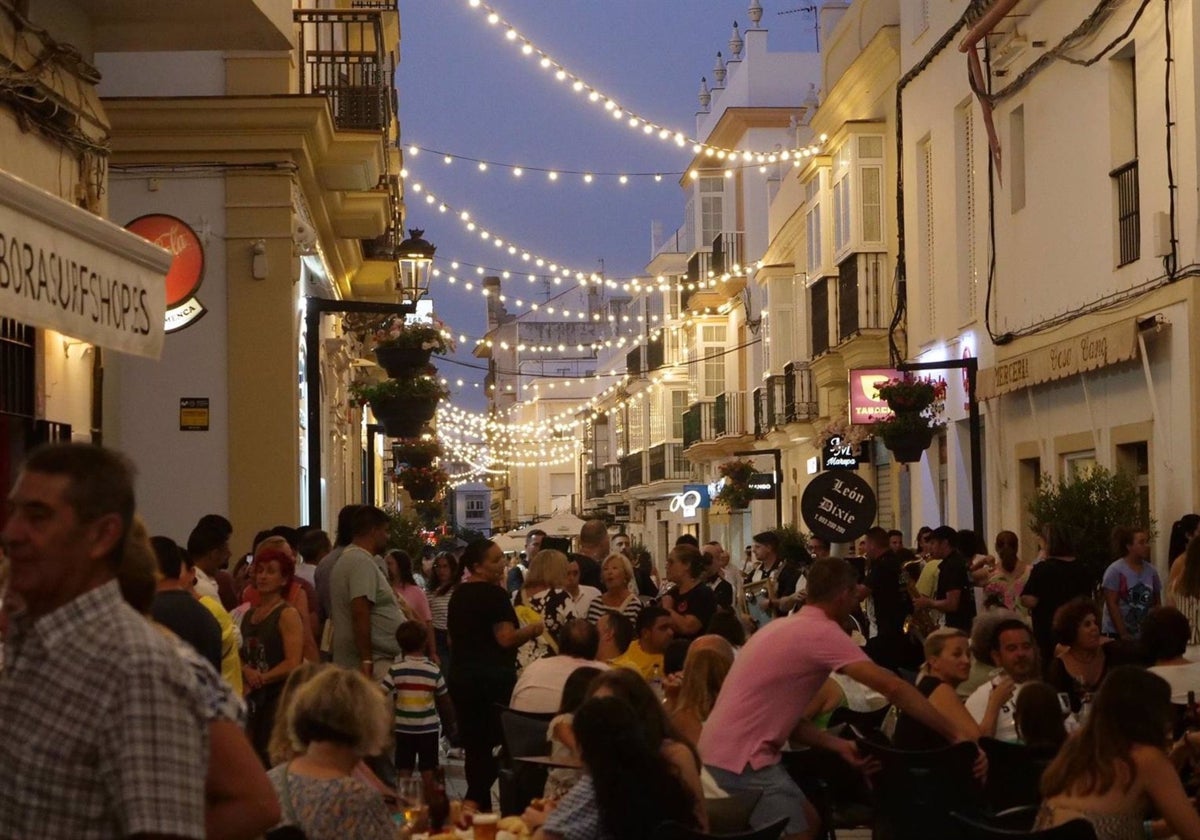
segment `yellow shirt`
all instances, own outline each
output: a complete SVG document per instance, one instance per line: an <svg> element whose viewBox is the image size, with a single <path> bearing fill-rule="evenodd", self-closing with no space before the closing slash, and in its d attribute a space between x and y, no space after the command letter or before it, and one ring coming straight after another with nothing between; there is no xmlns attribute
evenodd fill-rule
<svg viewBox="0 0 1200 840"><path fill-rule="evenodd" d="M638 671L648 682L652 677L654 666L658 666L660 675L663 675L663 654L650 654L643 651L638 640L634 640L624 654L609 661L609 664L615 667L623 667Z"/></svg>
<svg viewBox="0 0 1200 840"><path fill-rule="evenodd" d="M933 598L936 592L938 581L938 570L941 562L940 559L929 559L923 567L916 585L918 593L926 597Z"/></svg>
<svg viewBox="0 0 1200 840"><path fill-rule="evenodd" d="M217 600L209 596L200 596L200 603L207 608L217 621L221 630L221 648L222 652L221 675L239 697L243 694L243 684L239 651L240 643L238 630L230 615Z"/></svg>

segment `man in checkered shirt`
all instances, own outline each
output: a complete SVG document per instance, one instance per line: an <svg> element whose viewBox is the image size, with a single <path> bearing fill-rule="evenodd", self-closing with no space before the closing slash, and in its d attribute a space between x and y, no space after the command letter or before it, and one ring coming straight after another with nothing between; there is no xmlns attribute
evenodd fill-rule
<svg viewBox="0 0 1200 840"><path fill-rule="evenodd" d="M11 493L3 539L11 565L10 596L14 601L0 674L0 838L205 837L206 722L197 698L196 681L164 635L123 601L116 578L134 509L132 466L118 454L87 444L56 444L35 451L26 462Z"/></svg>

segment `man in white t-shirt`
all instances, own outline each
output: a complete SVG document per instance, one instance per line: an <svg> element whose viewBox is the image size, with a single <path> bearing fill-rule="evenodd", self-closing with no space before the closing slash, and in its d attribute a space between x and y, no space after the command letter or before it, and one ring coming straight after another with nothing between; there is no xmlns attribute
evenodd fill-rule
<svg viewBox="0 0 1200 840"><path fill-rule="evenodd" d="M1021 620L1013 618L1002 621L996 625L989 648L993 663L1000 671L988 681L978 687L966 700L966 708L979 725L983 735L1007 742L1019 742L1013 715L1017 696L1022 686L1039 678L1040 668L1038 651L1030 627Z"/></svg>
<svg viewBox="0 0 1200 840"><path fill-rule="evenodd" d="M569 676L578 668L586 666L608 671L609 666L596 660L599 642L598 632L595 626L581 619L572 619L565 624L558 634L559 654L535 660L526 665L514 688L509 706L512 710L531 713L556 714L561 707L563 688Z"/></svg>
<svg viewBox="0 0 1200 840"><path fill-rule="evenodd" d="M574 616L580 619L586 619L590 603L601 595L600 590L595 587L580 584L580 570L577 560L569 557L568 562L566 582L564 588L571 600L571 609Z"/></svg>

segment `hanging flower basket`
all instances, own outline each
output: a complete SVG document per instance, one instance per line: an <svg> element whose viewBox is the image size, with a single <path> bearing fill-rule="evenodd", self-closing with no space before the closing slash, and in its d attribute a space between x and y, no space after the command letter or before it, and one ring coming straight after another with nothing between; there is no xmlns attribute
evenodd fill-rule
<svg viewBox="0 0 1200 840"><path fill-rule="evenodd" d="M893 413L915 412L919 413L931 408L939 411L945 399L947 385L944 379L925 378L903 378L889 380L876 388L879 397L887 402Z"/></svg>
<svg viewBox="0 0 1200 840"><path fill-rule="evenodd" d="M435 440L408 439L394 442L392 446L393 459L397 466L404 465L412 467L430 467L435 459L442 454L441 444Z"/></svg>
<svg viewBox="0 0 1200 840"><path fill-rule="evenodd" d="M443 503L439 501L414 501L413 507L423 526L428 530L432 530L445 521L445 511Z"/></svg>
<svg viewBox="0 0 1200 840"><path fill-rule="evenodd" d="M380 383L359 382L352 385L350 390L355 402L360 405L368 404L388 435L406 438L419 438L426 423L433 418L439 400L449 395L449 390L428 375L404 379L390 379Z"/></svg>
<svg viewBox="0 0 1200 840"><path fill-rule="evenodd" d="M928 449L932 442L935 430L926 424L910 428L885 430L882 435L883 440L897 462L904 463L910 463L919 462L924 452Z"/></svg>
<svg viewBox="0 0 1200 840"><path fill-rule="evenodd" d="M414 375L422 371L428 366L433 350L427 349L407 347L378 345L373 349L377 361L391 378L401 378Z"/></svg>
<svg viewBox="0 0 1200 840"><path fill-rule="evenodd" d="M449 479L448 474L442 470L430 467L411 467L397 471L395 480L406 491L414 502L431 502Z"/></svg>
<svg viewBox="0 0 1200 840"><path fill-rule="evenodd" d="M754 492L749 485L750 479L755 471L753 464L748 460L742 458L724 462L718 466L718 472L724 479L724 483L713 501L733 510L745 509L754 498Z"/></svg>

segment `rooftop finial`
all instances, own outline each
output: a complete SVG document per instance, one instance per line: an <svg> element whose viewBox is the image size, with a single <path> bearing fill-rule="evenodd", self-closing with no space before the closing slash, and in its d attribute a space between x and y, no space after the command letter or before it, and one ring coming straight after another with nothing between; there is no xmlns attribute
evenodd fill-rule
<svg viewBox="0 0 1200 840"><path fill-rule="evenodd" d="M724 88L725 84L725 80L727 72L722 54L719 50L716 55L716 59L713 70L714 76L714 88Z"/></svg>
<svg viewBox="0 0 1200 840"><path fill-rule="evenodd" d="M740 61L744 43L739 30L738 23L734 20L733 27L730 39L728 43L731 54L731 60Z"/></svg>
<svg viewBox="0 0 1200 840"><path fill-rule="evenodd" d="M707 79L702 77L698 98L702 111L708 112L711 102L712 96L707 84Z"/></svg>
<svg viewBox="0 0 1200 840"><path fill-rule="evenodd" d="M752 23L752 28L758 29L763 15L763 9L760 0L750 0L750 4L748 10L748 15Z"/></svg>

